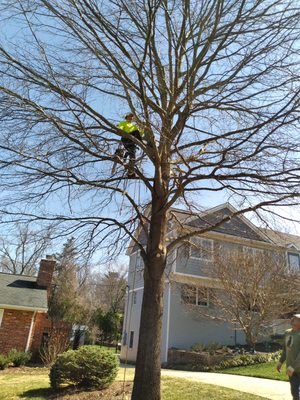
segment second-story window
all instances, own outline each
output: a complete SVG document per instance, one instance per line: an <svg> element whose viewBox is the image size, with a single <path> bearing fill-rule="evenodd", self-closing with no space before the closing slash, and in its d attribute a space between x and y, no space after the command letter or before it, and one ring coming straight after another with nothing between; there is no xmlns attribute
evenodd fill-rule
<svg viewBox="0 0 300 400"><path fill-rule="evenodd" d="M289 267L292 272L299 272L300 270L300 259L299 254L290 252L288 252L288 263Z"/></svg>
<svg viewBox="0 0 300 400"><path fill-rule="evenodd" d="M142 269L143 265L142 257L141 256L139 251L136 256L136 263L135 268L138 270Z"/></svg>
<svg viewBox="0 0 300 400"><path fill-rule="evenodd" d="M208 261L212 261L213 259L213 241L209 239L191 238L191 243L189 247L189 254L190 258L198 259Z"/></svg>

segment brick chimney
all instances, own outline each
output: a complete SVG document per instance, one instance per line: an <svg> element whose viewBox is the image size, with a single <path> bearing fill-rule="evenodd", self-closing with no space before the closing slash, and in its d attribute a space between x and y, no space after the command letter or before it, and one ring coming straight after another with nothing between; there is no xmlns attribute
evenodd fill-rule
<svg viewBox="0 0 300 400"><path fill-rule="evenodd" d="M46 259L42 259L40 263L40 266L37 278L36 283L38 287L48 289L48 295L49 293L49 289L51 288L51 284L55 265L56 263L55 259L51 256L46 255Z"/></svg>

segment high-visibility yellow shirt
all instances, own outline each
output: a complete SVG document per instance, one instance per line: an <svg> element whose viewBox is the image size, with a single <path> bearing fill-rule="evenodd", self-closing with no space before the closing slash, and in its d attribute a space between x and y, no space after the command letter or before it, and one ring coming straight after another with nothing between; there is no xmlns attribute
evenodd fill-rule
<svg viewBox="0 0 300 400"><path fill-rule="evenodd" d="M140 136L143 137L144 135L144 130L138 127L133 123L126 120L123 120L125 121L121 121L118 125L118 128L129 134L133 132L138 130L140 132Z"/></svg>

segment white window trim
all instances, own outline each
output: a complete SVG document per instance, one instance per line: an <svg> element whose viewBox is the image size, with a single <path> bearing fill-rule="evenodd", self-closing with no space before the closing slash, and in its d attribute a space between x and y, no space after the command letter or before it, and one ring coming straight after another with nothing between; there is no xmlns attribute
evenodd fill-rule
<svg viewBox="0 0 300 400"><path fill-rule="evenodd" d="M192 238L195 242L199 242L194 244L197 246L198 244L200 248L202 244L205 241L209 242L211 245L211 254L210 258L205 258L201 256L200 257L194 256L192 254L192 249L193 245L191 243L189 246L189 258L192 259L205 261L210 262L212 262L214 258L214 241L211 239L204 238L200 238L196 237L198 238Z"/></svg>
<svg viewBox="0 0 300 400"><path fill-rule="evenodd" d="M296 251L288 251L287 254L287 262L289 271L294 272L300 272L300 256L298 252ZM298 258L298 269L293 268L290 264L289 254L290 255L297 256Z"/></svg>
<svg viewBox="0 0 300 400"><path fill-rule="evenodd" d="M4 312L4 309L0 309L0 326L1 328L1 324L3 319Z"/></svg>
<svg viewBox="0 0 300 400"><path fill-rule="evenodd" d="M210 304L210 295L209 288L204 286L202 287L190 286L193 287L196 291L195 302L190 303L186 303L189 305L198 307L209 308ZM198 304L199 296L199 290L205 290L206 292L206 294L207 304Z"/></svg>
<svg viewBox="0 0 300 400"><path fill-rule="evenodd" d="M201 307L208 308L210 304L209 293L209 288L205 287L201 288L197 287L196 296L196 306ZM198 304L199 296L199 290L205 290L206 292L206 294L207 304Z"/></svg>

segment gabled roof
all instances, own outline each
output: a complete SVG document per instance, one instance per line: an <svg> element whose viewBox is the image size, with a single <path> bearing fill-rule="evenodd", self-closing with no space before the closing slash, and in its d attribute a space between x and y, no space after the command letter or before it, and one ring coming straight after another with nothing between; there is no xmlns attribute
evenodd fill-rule
<svg viewBox="0 0 300 400"><path fill-rule="evenodd" d="M192 216L186 224L198 229L208 229L212 228L212 231L228 235L235 236L257 241L270 242L261 231L245 217L242 215L234 215L238 211L232 206L228 202L217 207L215 207L197 215ZM217 227L216 225L222 221L229 216L231 218Z"/></svg>
<svg viewBox="0 0 300 400"><path fill-rule="evenodd" d="M206 229L209 231L240 238L264 242L278 246L294 249L300 251L300 236L298 236L256 227L250 220L243 215L233 215L239 212L229 203L225 203L215 207L211 208L199 213L193 213L189 210L176 209L174 208L170 210L172 215L169 221L169 230L176 229L176 225L178 223L187 228L193 228L200 231ZM138 249L138 246L131 242L127 252L128 255ZM146 244L146 236L144 232L140 230L139 235L139 239L142 244ZM218 226L215 226L228 217L230 217L228 221L224 222Z"/></svg>
<svg viewBox="0 0 300 400"><path fill-rule="evenodd" d="M47 289L39 288L36 283L36 277L27 276L4 273L0 273L0 308L19 309L25 310L40 311L47 312Z"/></svg>
<svg viewBox="0 0 300 400"><path fill-rule="evenodd" d="M277 231L269 230L271 229L264 229L264 233L266 237L268 237L269 241L275 244L275 245L284 247L293 250L300 251L300 236L295 235Z"/></svg>
<svg viewBox="0 0 300 400"><path fill-rule="evenodd" d="M170 211L171 215L168 222L168 230L176 229L176 225L179 224L188 228L189 227L201 230L206 229L210 231L242 238L270 243L270 241L263 231L255 226L249 219L242 215L231 216L238 212L230 203L225 203L198 213L194 213L189 210L177 209L173 207ZM138 238L141 244L146 245L146 233L139 227L137 231ZM127 255L132 253L139 249L138 245L131 241L131 244L128 246ZM230 217L229 221L223 223L215 228L213 227L227 217Z"/></svg>

